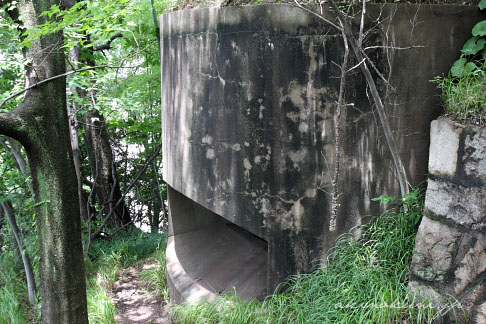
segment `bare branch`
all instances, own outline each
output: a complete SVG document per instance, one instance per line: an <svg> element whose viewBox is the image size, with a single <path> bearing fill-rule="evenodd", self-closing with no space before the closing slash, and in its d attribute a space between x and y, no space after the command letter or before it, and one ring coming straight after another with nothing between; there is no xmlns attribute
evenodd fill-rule
<svg viewBox="0 0 486 324"><path fill-rule="evenodd" d="M1 104L0 103L0 108L4 106L5 103L13 98L14 98L21 94L42 84L64 77L77 73L85 71L103 68L112 68L116 69L125 68L136 68L136 66L120 66L104 65L100 65L98 66L94 66L78 69L73 70L68 72L51 77L38 82L23 89L12 94L3 100ZM0 129L1 127L1 118L0 120Z"/></svg>
<svg viewBox="0 0 486 324"><path fill-rule="evenodd" d="M358 67L364 62L366 61L366 58L363 58L360 62L348 70L348 72L349 72Z"/></svg>
<svg viewBox="0 0 486 324"><path fill-rule="evenodd" d="M146 171L150 165L155 159L158 155L161 149L162 145L160 144L152 155L147 161L141 170L137 175L131 182L115 205L111 208L109 212L103 220L103 222L99 228L99 229L94 232L90 235L90 241L97 237L103 230L109 220L112 216L115 211L121 204L124 200L129 191L132 189L140 178Z"/></svg>
<svg viewBox="0 0 486 324"><path fill-rule="evenodd" d="M375 48L386 49L401 50L405 50L417 48L423 48L426 46L418 45L415 45L406 47L386 46L371 46L364 48L364 51L371 49L377 49Z"/></svg>
<svg viewBox="0 0 486 324"><path fill-rule="evenodd" d="M405 169L400 157L398 149L390 127L383 103L375 82L365 61L360 67L364 75L374 101L383 130L387 141L388 147L392 156L399 183L402 197L403 196L409 193L408 184ZM365 56L362 49L358 44L352 32L351 27L334 0L328 0L332 7L336 12L342 23L343 30L349 41L355 55L360 62ZM371 60L367 60L371 63Z"/></svg>
<svg viewBox="0 0 486 324"><path fill-rule="evenodd" d="M105 44L99 45L94 45L93 47L93 51L107 50L111 49L111 44L115 39L123 37L123 34L119 33L118 33L114 35L110 37L110 38Z"/></svg>
<svg viewBox="0 0 486 324"><path fill-rule="evenodd" d="M330 21L324 17L323 18L322 11L322 5L321 8L321 14L318 14L313 11L306 8L301 5L298 1L299 0L294 0L294 2L298 7L311 14L324 21L328 24L340 31L343 29Z"/></svg>
<svg viewBox="0 0 486 324"><path fill-rule="evenodd" d="M361 48L363 41L363 35L365 15L366 9L366 0L362 0L362 8L361 15L360 28L358 42L358 44Z"/></svg>
<svg viewBox="0 0 486 324"><path fill-rule="evenodd" d="M336 220L340 205L339 200L340 195L338 185L340 168L341 133L341 121L342 109L344 106L347 68L349 56L349 48L347 36L343 27L341 31L345 50L341 67L341 73L339 94L334 117L334 121L335 125L334 129L335 141L335 158L334 171L331 183L331 208L329 230L332 232L336 230ZM342 26L344 26L340 18L339 20Z"/></svg>

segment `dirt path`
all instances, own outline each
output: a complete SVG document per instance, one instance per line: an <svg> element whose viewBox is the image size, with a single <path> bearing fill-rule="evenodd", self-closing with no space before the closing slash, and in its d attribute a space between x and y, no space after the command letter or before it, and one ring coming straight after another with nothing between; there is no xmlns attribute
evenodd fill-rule
<svg viewBox="0 0 486 324"><path fill-rule="evenodd" d="M117 310L117 314L115 318L118 324L136 324L140 323L163 324L170 324L168 317L168 312L169 306L159 303L156 297L150 294L146 291L144 282L139 277L141 271L159 266L155 262L130 268L124 271L117 282L113 286L110 298Z"/></svg>

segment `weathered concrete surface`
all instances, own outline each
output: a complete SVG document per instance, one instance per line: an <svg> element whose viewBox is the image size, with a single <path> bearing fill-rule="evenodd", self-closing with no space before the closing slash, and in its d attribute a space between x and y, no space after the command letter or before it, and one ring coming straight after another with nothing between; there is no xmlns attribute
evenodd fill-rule
<svg viewBox="0 0 486 324"><path fill-rule="evenodd" d="M266 284L267 276L267 243L185 197L169 187L170 210L173 214L180 216L171 218L169 226L170 236L166 253L167 276L170 293L170 301L178 303L182 301L213 300L220 294L232 294L234 288L242 300L263 299L267 294Z"/></svg>
<svg viewBox="0 0 486 324"><path fill-rule="evenodd" d="M474 126L465 126L442 117L432 122L430 152L437 152L436 156L431 155L429 167L430 177L426 194L425 213L417 235L411 269L412 275L409 288L414 291L418 289L420 296L432 298L438 306L444 305L446 298L451 296L460 302L470 323L485 323L486 283L486 184L482 167L486 158L484 151L486 144L485 129ZM446 144L444 138L451 139L451 144L456 150L441 150ZM459 323L466 321L461 317ZM438 163L439 159L445 162Z"/></svg>
<svg viewBox="0 0 486 324"><path fill-rule="evenodd" d="M200 9L164 14L161 20L162 56L162 83L164 179L175 191L268 242L267 289L269 294L287 275L309 271L325 259L337 236L366 220L366 215L380 213L380 206L369 199L383 194L397 195L399 190L392 161L381 129L367 95L364 79L357 68L347 77L346 100L350 105L343 111L340 179L338 186L341 194L336 231L329 232L330 181L334 167L334 111L338 93L340 72L337 66L342 60L343 48L340 34L322 21L298 8L288 5L264 5L260 6ZM476 8L456 6L368 5L367 10L369 26L380 13L384 23L367 37L366 46L379 46L367 51L385 75L389 74L396 91L386 96L386 107L410 182L415 186L426 178L430 121L438 116L440 109L435 85L429 82L434 76L446 73L478 17L479 12ZM171 210L173 231L178 232L177 226L192 226L191 217ZM399 51L388 51L379 45L406 46L420 45L425 47Z"/></svg>
<svg viewBox="0 0 486 324"><path fill-rule="evenodd" d="M243 300L262 299L267 295L266 286L267 244L261 240L254 240L249 233L239 229L234 225L221 223L215 226L188 233L171 237L168 243L167 263L168 277L173 288L170 292L178 292L171 295L171 302L190 301L196 301L204 298L210 300L221 294L231 294L234 288Z"/></svg>

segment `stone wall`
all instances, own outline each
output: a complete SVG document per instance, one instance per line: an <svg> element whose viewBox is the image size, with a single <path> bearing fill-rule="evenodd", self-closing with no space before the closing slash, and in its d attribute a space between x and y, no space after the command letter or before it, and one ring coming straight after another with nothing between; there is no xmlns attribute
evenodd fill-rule
<svg viewBox="0 0 486 324"><path fill-rule="evenodd" d="M439 305L445 305L447 299L460 302L470 323L486 323L486 129L473 126L465 126L443 117L432 122L429 164L429 177L425 205L425 214L418 232L411 268L412 275L409 287L413 290L417 289L421 295L430 298ZM456 308L457 315L462 318L462 311Z"/></svg>

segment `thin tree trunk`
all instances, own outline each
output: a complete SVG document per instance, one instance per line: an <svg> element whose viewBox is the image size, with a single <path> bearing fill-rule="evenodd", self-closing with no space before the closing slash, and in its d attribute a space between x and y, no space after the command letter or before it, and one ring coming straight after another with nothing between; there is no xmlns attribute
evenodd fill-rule
<svg viewBox="0 0 486 324"><path fill-rule="evenodd" d="M9 145L6 144L4 140L0 137L0 142L11 155L12 159L14 160L15 164L26 180L30 177L30 172L27 165L26 161L23 155L20 147L17 141L10 137L6 136L5 137ZM34 197L34 191L32 185L32 183L28 181L27 184L30 192Z"/></svg>
<svg viewBox="0 0 486 324"><path fill-rule="evenodd" d="M162 145L160 144L145 164L141 170L128 186L123 194L114 206L106 216L103 220L102 224L101 224L97 230L90 235L90 242L99 235L107 224L110 218L118 206L123 202L125 197L128 193L135 185L140 178L146 171L150 165L158 155L160 152Z"/></svg>
<svg viewBox="0 0 486 324"><path fill-rule="evenodd" d="M126 206L124 200L119 204L115 205L122 196L119 183L116 176L116 171L114 168L114 159L108 133L103 116L95 110L90 110L83 115L83 122L88 145L94 161L97 166L93 175L96 180L94 185L97 197L105 215L110 214L110 210L114 207L114 211L111 215L108 222L112 227L121 227L125 226L131 222L130 212Z"/></svg>
<svg viewBox="0 0 486 324"><path fill-rule="evenodd" d="M343 14L334 0L329 0L330 5L336 13L342 24L342 32L346 35L358 62L362 62L360 68L365 78L377 110L382 127L385 134L386 141L393 160L402 196L404 196L409 193L408 183L405 169L400 156L388 119L383 103L374 79L367 65L367 59L364 55L361 47L353 34L350 22Z"/></svg>
<svg viewBox="0 0 486 324"><path fill-rule="evenodd" d="M26 250L21 232L17 225L15 217L13 213L13 208L9 202L0 202L0 204L6 216L10 226L21 255L26 277L29 303L34 306L35 302L35 285L34 274L31 261L29 256Z"/></svg>
<svg viewBox="0 0 486 324"><path fill-rule="evenodd" d="M157 40L158 47L159 59L161 58L161 48L160 33L160 29L157 17L157 14L154 6L154 2L155 1L151 0L151 7L152 15L154 26L155 35Z"/></svg>
<svg viewBox="0 0 486 324"><path fill-rule="evenodd" d="M10 146L10 152L22 174L26 177L30 176L30 174L28 170L28 167L23 155L22 154L20 146L19 146L17 141L10 137L7 136L5 137Z"/></svg>
<svg viewBox="0 0 486 324"><path fill-rule="evenodd" d="M96 168L92 168L94 181L94 186L95 192L104 215L113 215L108 218L109 225L116 228L125 228L132 223L129 210L126 206L124 199L114 207L115 203L119 201L121 196L121 192L120 185L117 179L114 157L109 135L104 117L100 112L96 110L95 94L92 90L90 93L82 92L80 96L89 98L93 107L83 114L82 119L85 132L85 137L88 149L91 153L92 161ZM91 66L95 66L95 62L87 59L86 64ZM109 50L112 41L118 37L112 38L106 45ZM90 48L89 50L92 55L94 50ZM112 208L115 208L112 213Z"/></svg>
<svg viewBox="0 0 486 324"><path fill-rule="evenodd" d="M344 49L345 50L341 66L340 89L334 117L334 121L335 127L334 126L335 142L335 158L334 171L331 183L332 188L331 195L331 214L330 218L329 229L331 232L336 230L336 221L340 205L339 200L340 194L338 185L339 179L340 169L341 131L341 121L342 111L345 100L345 95L346 75L348 67L349 51L348 41L345 33L342 31Z"/></svg>
<svg viewBox="0 0 486 324"><path fill-rule="evenodd" d="M87 204L83 190L82 184L83 180L81 173L80 150L79 146L78 133L78 123L77 116L76 105L74 102L67 105L67 110L69 122L70 139L73 156L73 160L77 179L78 183L77 189L80 202L80 210L81 218L84 222L88 220L88 213ZM78 68L78 63L80 62L80 58L81 52L80 45L75 45L69 52L69 59L76 69ZM81 98L83 90L77 88L72 88L71 91L77 93Z"/></svg>

